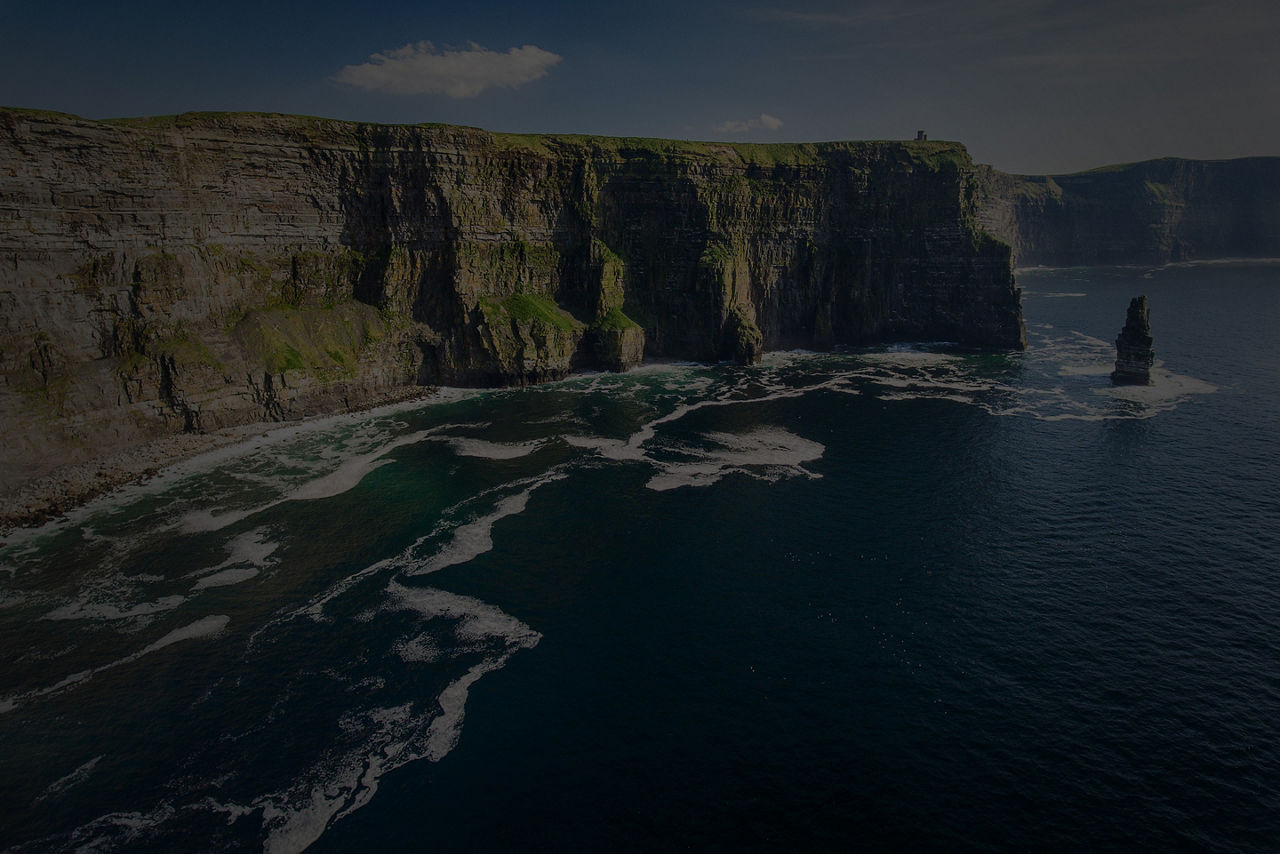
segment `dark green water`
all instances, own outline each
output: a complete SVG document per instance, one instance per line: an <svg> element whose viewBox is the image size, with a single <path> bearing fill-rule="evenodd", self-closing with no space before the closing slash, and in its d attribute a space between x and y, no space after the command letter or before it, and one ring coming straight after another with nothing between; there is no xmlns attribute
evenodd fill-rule
<svg viewBox="0 0 1280 854"><path fill-rule="evenodd" d="M0 548L0 847L18 850L425 850L1132 849L1271 850L1280 834L1280 429L1280 265L1236 264L1162 268L1032 271L1021 275L1030 346L1024 355L970 355L918 348L843 354L775 354L754 368L665 365L517 391L451 393L428 405L333 420L193 464ZM1114 391L1107 377L1129 298L1149 295L1160 368L1152 388Z"/></svg>

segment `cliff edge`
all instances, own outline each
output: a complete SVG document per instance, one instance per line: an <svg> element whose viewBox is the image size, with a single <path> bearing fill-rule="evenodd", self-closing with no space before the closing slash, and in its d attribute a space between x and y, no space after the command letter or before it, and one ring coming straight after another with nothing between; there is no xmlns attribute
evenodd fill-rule
<svg viewBox="0 0 1280 854"><path fill-rule="evenodd" d="M978 347L1018 348L1024 340L1008 247L979 228L976 169L959 143L909 142L749 145L569 136L516 136L452 126L388 126L265 114L202 114L96 122L62 114L0 109L0 422L5 435L0 487L158 436L356 408L404 385L502 385L549 381L581 368L625 370L645 357L753 361L766 349L851 346L896 340L946 340Z"/></svg>

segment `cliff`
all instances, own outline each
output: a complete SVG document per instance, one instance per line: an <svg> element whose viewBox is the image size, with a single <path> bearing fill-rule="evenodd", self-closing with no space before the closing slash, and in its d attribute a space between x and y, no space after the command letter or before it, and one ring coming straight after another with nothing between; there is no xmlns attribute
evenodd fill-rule
<svg viewBox="0 0 1280 854"><path fill-rule="evenodd" d="M741 145L564 136L513 136L451 126L386 126L262 114L205 114L100 122L59 114L0 109L0 423L5 435L0 488L51 468L169 432L194 431L356 407L404 384L502 385L545 381L582 368L627 369L644 357L752 361L768 348L833 348L894 340L945 340L980 347L1022 347L1021 313L1007 248L976 226L979 181L962 145L934 142Z"/></svg>
<svg viewBox="0 0 1280 854"><path fill-rule="evenodd" d="M1268 157L1218 161L1200 161L1169 158L1117 166L1068 175L1044 176L1009 175L981 166L978 222L1013 247L1018 265L1161 264L1186 260L1234 257L1280 257L1280 158Z"/></svg>

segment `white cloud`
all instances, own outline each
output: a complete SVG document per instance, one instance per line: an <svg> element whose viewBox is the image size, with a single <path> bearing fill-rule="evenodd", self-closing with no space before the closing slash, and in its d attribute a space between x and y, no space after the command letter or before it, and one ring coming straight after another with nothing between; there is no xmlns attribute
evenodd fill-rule
<svg viewBox="0 0 1280 854"><path fill-rule="evenodd" d="M759 117L743 120L732 120L723 122L715 127L716 131L722 133L744 133L761 128L772 131L780 129L783 125L782 121L776 117L762 112Z"/></svg>
<svg viewBox="0 0 1280 854"><path fill-rule="evenodd" d="M500 53L471 42L465 49L448 48L438 49L430 42L423 41L383 53L374 53L366 63L346 66L331 78L338 82L364 89L402 95L441 94L460 99L474 97L490 87L515 88L545 76L551 67L562 61L562 57L532 45L527 45Z"/></svg>

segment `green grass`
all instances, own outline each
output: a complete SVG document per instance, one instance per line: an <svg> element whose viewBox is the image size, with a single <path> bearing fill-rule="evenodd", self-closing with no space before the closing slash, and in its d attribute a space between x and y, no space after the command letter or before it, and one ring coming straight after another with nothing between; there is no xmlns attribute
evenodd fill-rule
<svg viewBox="0 0 1280 854"><path fill-rule="evenodd" d="M354 301L346 301L327 307L255 309L245 314L232 331L246 362L261 364L268 372L276 374L294 370L305 370L323 379L351 375L360 362L363 350L386 334L386 327L377 309Z"/></svg>
<svg viewBox="0 0 1280 854"><path fill-rule="evenodd" d="M518 322L540 322L570 333L582 325L547 296L519 293L501 298L481 298L481 305L487 317L492 313L500 313Z"/></svg>
<svg viewBox="0 0 1280 854"><path fill-rule="evenodd" d="M158 339L148 347L148 351L154 353L163 353L171 356L181 364L199 364L217 368L222 366L219 361L201 338L192 334L187 329L179 328L167 337Z"/></svg>
<svg viewBox="0 0 1280 854"><path fill-rule="evenodd" d="M271 373L278 374L288 370L300 370L306 366L301 353L291 345L286 342L274 342L277 346L270 349L265 355L264 361L266 369Z"/></svg>
<svg viewBox="0 0 1280 854"><path fill-rule="evenodd" d="M634 328L642 328L639 324L626 315L620 307L615 306L611 308L591 325L596 329L623 331Z"/></svg>
<svg viewBox="0 0 1280 854"><path fill-rule="evenodd" d="M861 156L887 150L905 151L916 163L931 169L967 168L972 163L962 144L956 142L895 140L782 143L756 143L573 134L538 134L490 132L474 127L427 122L405 125L380 125L313 116L262 112L188 112L175 115L127 117L102 120L102 124L133 130L201 128L224 129L265 127L284 132L308 144L365 147L371 144L369 130L381 128L409 128L431 133L460 133L472 138L479 147L489 146L491 150L546 158L565 153L617 161L683 161L764 168L789 167L820 164L845 152ZM45 111L0 108L0 114L64 120L93 121L70 115Z"/></svg>

